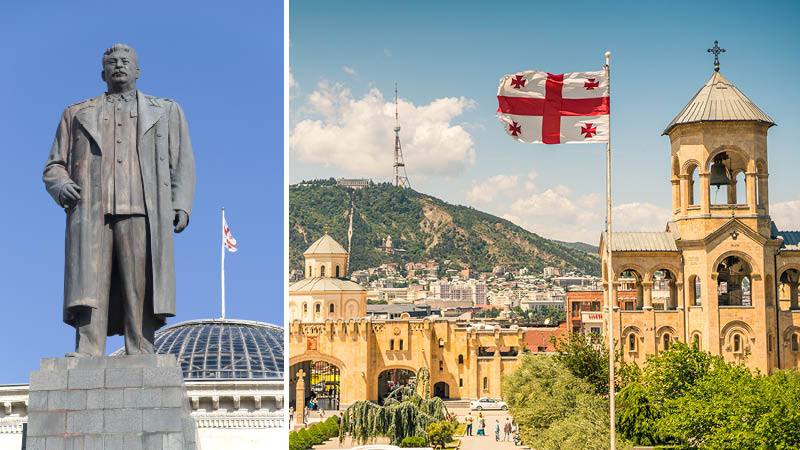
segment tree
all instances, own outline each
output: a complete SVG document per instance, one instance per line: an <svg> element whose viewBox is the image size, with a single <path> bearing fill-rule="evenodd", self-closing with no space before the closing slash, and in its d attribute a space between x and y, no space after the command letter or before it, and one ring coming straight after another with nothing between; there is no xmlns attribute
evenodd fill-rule
<svg viewBox="0 0 800 450"><path fill-rule="evenodd" d="M607 395L609 390L608 385L609 376L608 357L608 351L599 336L593 335L588 336L574 332L571 336L557 339L553 336L550 340L555 347L556 352L554 356L555 360L562 364L575 376L588 382L598 394Z"/></svg>
<svg viewBox="0 0 800 450"><path fill-rule="evenodd" d="M377 436L384 436L389 438L391 444L398 445L405 438L409 436L422 436L427 438L427 426L435 422L444 421L448 416L447 408L441 398L431 397L430 380L430 373L426 367L418 369L415 388L406 387L398 389L392 392L382 406L364 400L355 402L343 412L339 436L341 443L348 434L361 444L374 440Z"/></svg>
<svg viewBox="0 0 800 450"><path fill-rule="evenodd" d="M520 367L511 374L503 378L503 395L515 420L518 424L523 442L535 443L538 450L574 449L603 450L607 449L610 436L609 429L608 402L596 392L596 388L587 381L577 377L562 363L550 356L526 354L522 357ZM627 442L619 439L618 448L626 448Z"/></svg>
<svg viewBox="0 0 800 450"><path fill-rule="evenodd" d="M442 421L440 422L431 423L426 429L429 443L435 448L443 449L450 442L451 442L456 429L455 424L448 421Z"/></svg>

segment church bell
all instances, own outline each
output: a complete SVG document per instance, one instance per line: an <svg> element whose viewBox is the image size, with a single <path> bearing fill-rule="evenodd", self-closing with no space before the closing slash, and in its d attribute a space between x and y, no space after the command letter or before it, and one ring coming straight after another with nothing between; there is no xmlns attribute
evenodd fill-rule
<svg viewBox="0 0 800 450"><path fill-rule="evenodd" d="M723 153L716 156L712 165L710 172L710 185L718 187L724 185L730 185L731 183L726 166L725 167L724 160L727 156Z"/></svg>

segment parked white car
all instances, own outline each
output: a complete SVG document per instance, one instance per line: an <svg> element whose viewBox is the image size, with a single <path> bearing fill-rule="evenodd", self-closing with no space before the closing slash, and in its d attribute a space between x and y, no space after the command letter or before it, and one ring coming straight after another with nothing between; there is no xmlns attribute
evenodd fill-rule
<svg viewBox="0 0 800 450"><path fill-rule="evenodd" d="M509 408L506 403L502 401L490 398L481 398L476 401L470 401L470 409L479 411L484 410L492 410L492 409L505 411Z"/></svg>

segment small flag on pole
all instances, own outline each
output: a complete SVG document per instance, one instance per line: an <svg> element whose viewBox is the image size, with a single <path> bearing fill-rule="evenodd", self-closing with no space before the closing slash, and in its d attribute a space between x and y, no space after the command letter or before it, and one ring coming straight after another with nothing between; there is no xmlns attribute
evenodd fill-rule
<svg viewBox="0 0 800 450"><path fill-rule="evenodd" d="M237 244L236 240L232 235L223 215L223 245L228 251L233 252L237 252Z"/></svg>
<svg viewBox="0 0 800 450"><path fill-rule="evenodd" d="M610 109L608 76L605 71L589 72L578 72L556 75L541 71L526 71L513 74L505 75L500 81L497 96L499 104L498 117L504 124L507 133L520 142L552 144L608 142Z"/></svg>

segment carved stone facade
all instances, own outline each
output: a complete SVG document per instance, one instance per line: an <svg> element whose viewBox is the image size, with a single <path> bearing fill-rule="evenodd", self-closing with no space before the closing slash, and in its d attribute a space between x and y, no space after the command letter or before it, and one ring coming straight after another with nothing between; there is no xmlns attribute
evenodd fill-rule
<svg viewBox="0 0 800 450"><path fill-rule="evenodd" d="M614 318L615 333L625 360L643 363L647 354L657 354L675 341L697 344L702 349L731 361L746 361L747 365L767 373L777 369L800 368L800 354L797 342L800 337L800 311L797 298L798 275L800 271L800 232L778 230L769 215L767 133L773 122L719 73L715 73L698 94L665 130L671 141L672 218L663 233L614 233L612 243ZM726 110L735 99L743 116L732 118L709 116L691 119L690 111ZM604 235L600 244L606 300L608 295L607 255ZM729 186L715 181L715 173L729 180Z"/></svg>
<svg viewBox="0 0 800 450"><path fill-rule="evenodd" d="M341 404L346 405L359 400L379 401L379 377L387 370L404 369L415 373L420 367L427 367L431 373L431 384L434 394L453 399L471 399L483 397L500 397L502 376L515 370L519 364L517 356L523 347L524 329L515 327L507 328L477 327L458 322L454 319L399 319L383 321L371 321L363 318L315 323L292 322L289 327L290 371L290 405L294 405L298 371L304 362L325 361L339 369ZM305 370L305 386L312 386L309 370Z"/></svg>

